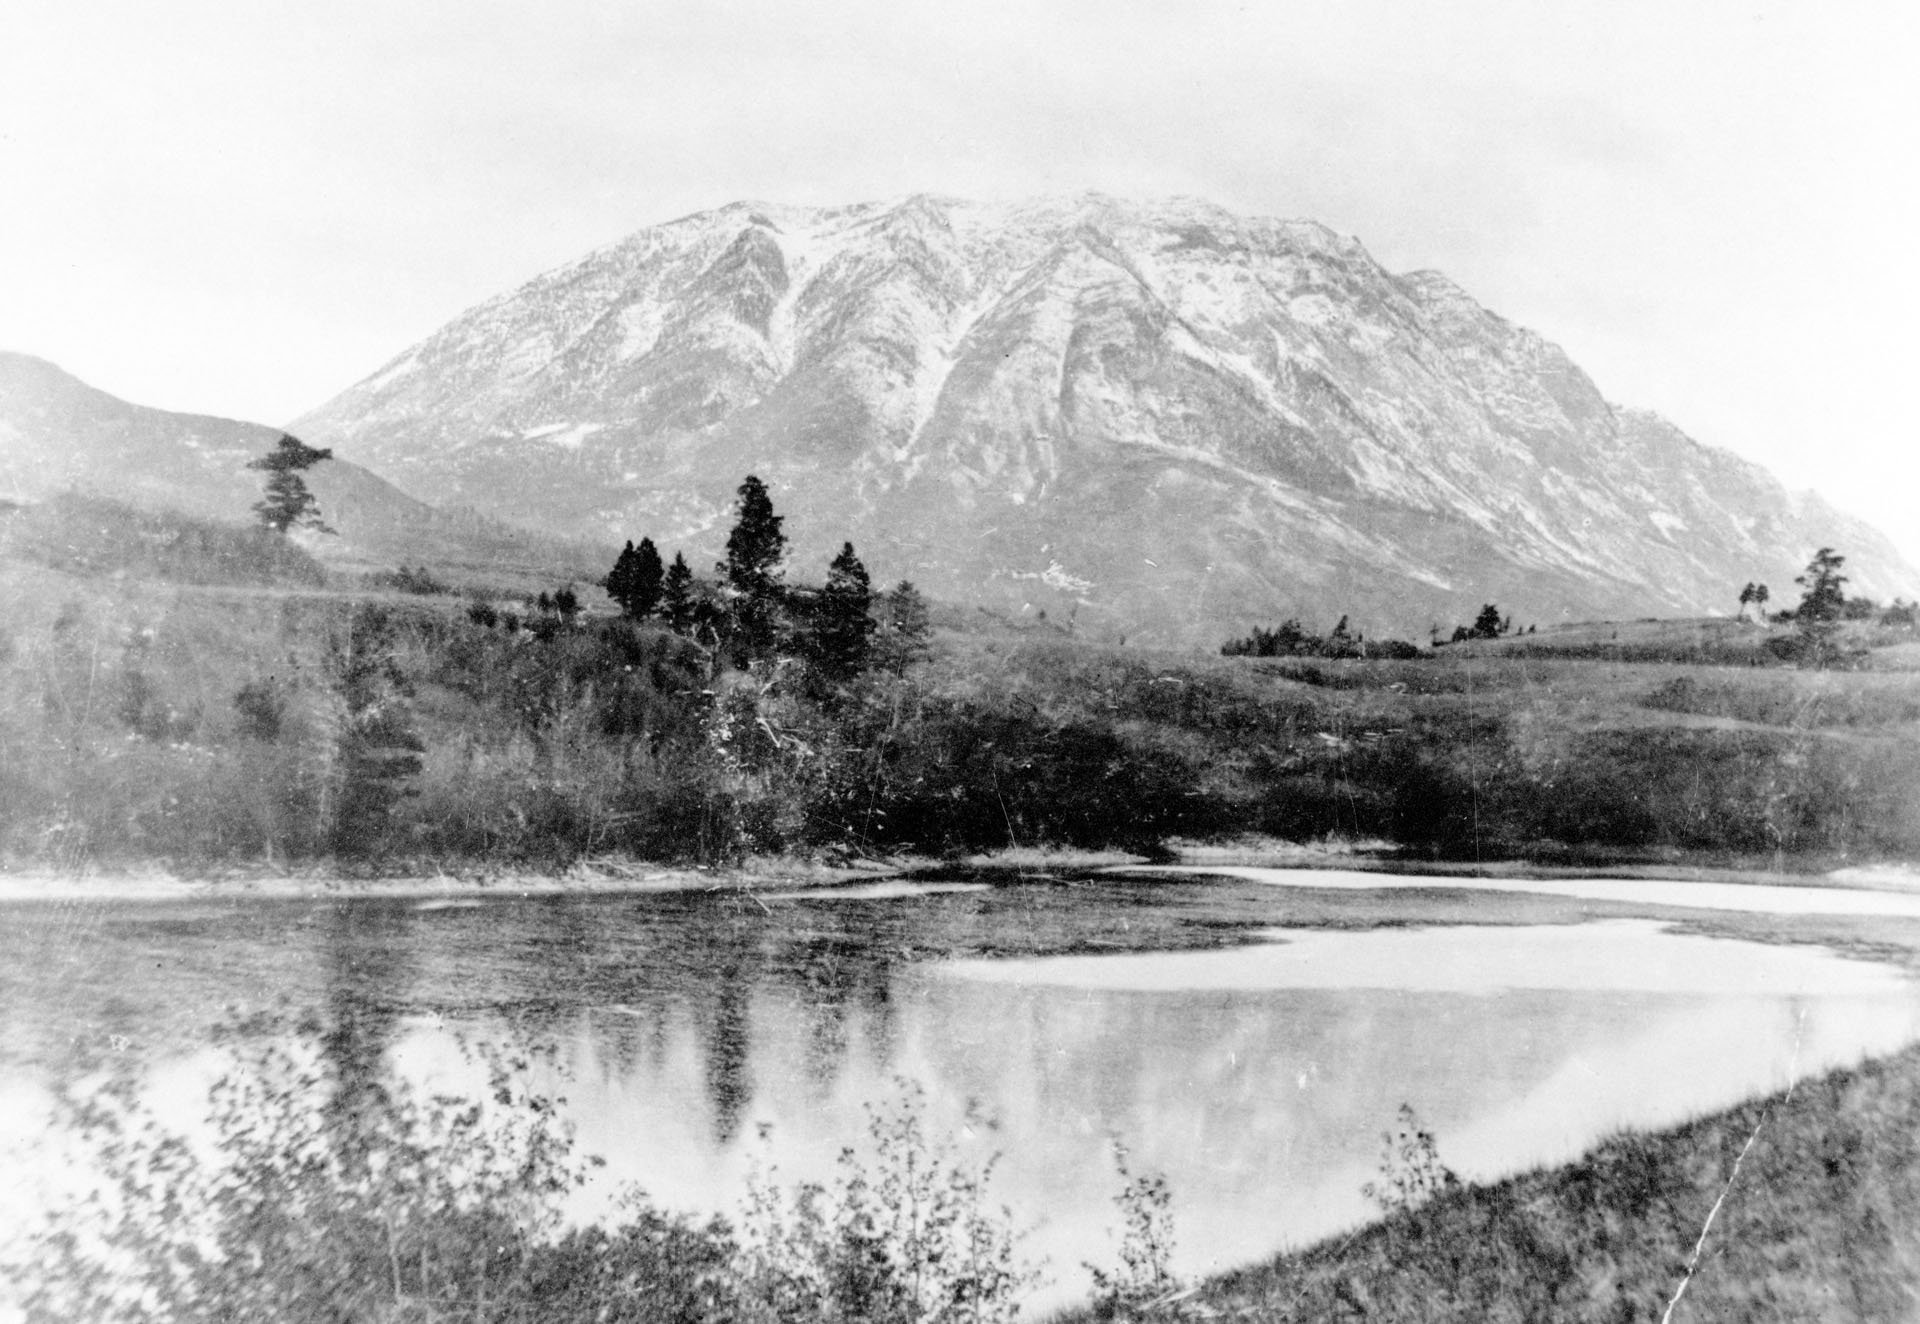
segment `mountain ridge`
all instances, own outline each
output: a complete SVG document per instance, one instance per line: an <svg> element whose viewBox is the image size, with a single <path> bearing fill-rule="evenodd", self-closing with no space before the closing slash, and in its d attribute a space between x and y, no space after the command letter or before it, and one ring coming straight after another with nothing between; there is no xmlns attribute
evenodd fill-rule
<svg viewBox="0 0 1920 1324"><path fill-rule="evenodd" d="M274 448L283 429L248 421L163 410L130 403L88 384L46 359L0 349L0 500L35 502L68 490L89 493L192 516L252 524L263 477L247 465ZM544 576L573 553L475 512L439 509L411 496L363 466L337 455L301 474L336 536L300 533L297 537L322 559L359 569L429 561L443 567Z"/></svg>
<svg viewBox="0 0 1920 1324"><path fill-rule="evenodd" d="M987 205L929 195L826 209L743 201L640 230L472 308L292 426L313 442L345 446L410 489L595 539L647 536L701 555L716 553L739 477L758 472L787 512L802 567L851 538L880 578L908 577L957 600L1071 612L1107 631L1188 644L1279 615L1352 613L1377 627L1416 631L1493 599L1537 619L1718 609L1746 579L1789 579L1817 544L1847 549L1862 592L1912 592L1920 577L1872 530L1813 499L1794 497L1756 466L1610 401L1558 345L1486 309L1441 272L1387 273L1357 241L1313 222L1241 216L1195 198L1138 203L1098 195Z"/></svg>

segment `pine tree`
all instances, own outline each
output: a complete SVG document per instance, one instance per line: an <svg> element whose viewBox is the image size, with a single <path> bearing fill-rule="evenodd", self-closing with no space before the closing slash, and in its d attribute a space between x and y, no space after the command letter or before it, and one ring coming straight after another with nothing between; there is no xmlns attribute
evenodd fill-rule
<svg viewBox="0 0 1920 1324"><path fill-rule="evenodd" d="M671 629L683 634L689 631L694 623L696 603L692 575L683 554L676 552L676 556L664 575L660 611Z"/></svg>
<svg viewBox="0 0 1920 1324"><path fill-rule="evenodd" d="M613 567L601 582L602 587L627 615L634 615L629 605L635 590L637 552L632 541L628 540Z"/></svg>
<svg viewBox="0 0 1920 1324"><path fill-rule="evenodd" d="M634 577L633 600L628 613L637 619L645 619L659 609L664 589L664 568L657 549L650 539L643 537L637 550Z"/></svg>
<svg viewBox="0 0 1920 1324"><path fill-rule="evenodd" d="M1484 604L1477 616L1469 637L1489 639L1497 637L1502 631L1502 619L1497 606L1493 604Z"/></svg>
<svg viewBox="0 0 1920 1324"><path fill-rule="evenodd" d="M1836 636L1847 605L1843 588L1848 578L1840 573L1846 558L1824 546L1818 550L1803 574L1794 580L1806 590L1793 616L1799 636L1799 659L1802 665L1824 667L1841 661L1841 653Z"/></svg>
<svg viewBox="0 0 1920 1324"><path fill-rule="evenodd" d="M782 531L783 517L776 515L764 484L756 476L748 475L738 490L738 515L727 542L727 557L715 567L728 587L733 618L733 650L736 662L745 663L774 653L783 621L782 563L788 541Z"/></svg>
<svg viewBox="0 0 1920 1324"><path fill-rule="evenodd" d="M1837 621L1842 616L1845 606L1844 584L1849 580L1840 573L1846 558L1826 546L1818 550L1803 574L1794 580L1806 590L1795 613L1795 619L1802 622L1823 623Z"/></svg>
<svg viewBox="0 0 1920 1324"><path fill-rule="evenodd" d="M931 625L927 604L912 582L903 580L882 598L879 623L873 643L874 665L896 674L901 673L928 654Z"/></svg>
<svg viewBox="0 0 1920 1324"><path fill-rule="evenodd" d="M642 620L653 614L661 602L664 572L657 549L649 538L643 538L637 549L630 539L602 585L628 618Z"/></svg>
<svg viewBox="0 0 1920 1324"><path fill-rule="evenodd" d="M291 435L283 433L273 451L248 463L248 468L267 473L263 500L252 507L263 528L285 537L294 527L310 527L321 533L335 532L322 521L318 505L299 474L318 462L332 458L330 449L310 447Z"/></svg>
<svg viewBox="0 0 1920 1324"><path fill-rule="evenodd" d="M826 678L843 683L866 669L875 625L870 615L871 592L869 575L848 542L830 564L824 589L820 595L816 614L813 647L815 665Z"/></svg>
<svg viewBox="0 0 1920 1324"><path fill-rule="evenodd" d="M744 594L765 593L779 581L787 540L782 530L784 518L775 514L765 485L755 476L749 474L737 491L737 520L728 537L726 560L716 567L733 589Z"/></svg>

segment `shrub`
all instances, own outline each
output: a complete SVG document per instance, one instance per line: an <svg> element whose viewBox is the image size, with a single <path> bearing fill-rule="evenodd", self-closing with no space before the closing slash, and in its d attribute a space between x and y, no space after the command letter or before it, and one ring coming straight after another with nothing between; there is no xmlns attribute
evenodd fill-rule
<svg viewBox="0 0 1920 1324"><path fill-rule="evenodd" d="M423 596L434 596L450 594L454 589L433 575L426 566L410 567L403 565L394 570L375 572L367 577L368 584L372 587Z"/></svg>
<svg viewBox="0 0 1920 1324"><path fill-rule="evenodd" d="M917 1088L901 1082L901 1102L868 1108L868 1135L874 1152L870 1162L843 1150L840 1179L832 1189L808 1183L787 1194L759 1174L752 1184L745 1218L743 1273L749 1298L772 1320L845 1321L849 1324L951 1324L1012 1320L1018 1314L1018 1298L1035 1280L1034 1271L1020 1259L1010 1211L985 1204L995 1159L977 1167L965 1165L949 1147L928 1139L923 1118L923 1098Z"/></svg>
<svg viewBox="0 0 1920 1324"><path fill-rule="evenodd" d="M1419 1208L1436 1197L1460 1189L1458 1177L1440 1160L1434 1136L1422 1126L1411 1105L1401 1104L1394 1130L1383 1134L1377 1181L1365 1183L1362 1193L1384 1213L1390 1215Z"/></svg>
<svg viewBox="0 0 1920 1324"><path fill-rule="evenodd" d="M1094 1287L1093 1310L1095 1317L1104 1320L1140 1318L1149 1315L1163 1319L1186 1319L1190 1313L1182 1309L1183 1285L1172 1269L1174 1234L1170 1192L1163 1175L1132 1173L1127 1148L1116 1139L1113 1144L1114 1162L1123 1186L1114 1201L1121 1213L1123 1226L1116 1268L1108 1269L1087 1263Z"/></svg>
<svg viewBox="0 0 1920 1324"><path fill-rule="evenodd" d="M205 1139L172 1132L155 1121L141 1077L127 1072L66 1083L55 1102L59 1125L88 1177L46 1212L0 1263L20 1317L30 1324L91 1320L276 1324L280 1321L533 1320L554 1324L826 1321L929 1324L1011 1320L1035 1274L1019 1258L1010 1214L985 1203L993 1162L974 1167L926 1135L918 1094L868 1113L873 1159L843 1155L839 1183L785 1191L756 1179L747 1206L744 1242L723 1222L664 1214L629 1187L604 1225L566 1228L562 1202L587 1182L599 1161L578 1154L558 1097L526 1083L558 1072L551 1048L468 1049L488 1080L480 1095L424 1093L396 1078L350 1015L329 1026L251 1023L227 1040L228 1070L209 1090Z"/></svg>

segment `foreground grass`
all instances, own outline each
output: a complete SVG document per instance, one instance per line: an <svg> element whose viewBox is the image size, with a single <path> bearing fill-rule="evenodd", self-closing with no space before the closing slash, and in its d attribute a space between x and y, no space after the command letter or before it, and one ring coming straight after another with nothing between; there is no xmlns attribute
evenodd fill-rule
<svg viewBox="0 0 1920 1324"><path fill-rule="evenodd" d="M1193 1318L1276 1320L1463 1321L1884 1321L1920 1317L1920 1046L1658 1134L1617 1136L1573 1164L1461 1190L1338 1240L1209 1281L1169 1309Z"/></svg>

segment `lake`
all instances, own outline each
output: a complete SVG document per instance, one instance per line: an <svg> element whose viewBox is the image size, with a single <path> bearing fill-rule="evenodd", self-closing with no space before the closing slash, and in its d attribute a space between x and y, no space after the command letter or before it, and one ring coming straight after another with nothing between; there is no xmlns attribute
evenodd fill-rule
<svg viewBox="0 0 1920 1324"><path fill-rule="evenodd" d="M1193 1273L1226 1267L1351 1226L1371 1213L1362 1193L1399 1106L1411 1104L1461 1176L1480 1180L1571 1157L1617 1128L1660 1126L1920 1038L1920 990L1905 970L1820 945L1730 936L1667 908L1688 898L1594 898L1460 880L1290 872L1290 876L1007 872L844 888L586 897L23 904L6 908L1 1105L13 1134L32 1134L42 1081L85 1050L128 1054L153 1068L156 1094L187 1111L211 1069L210 1031L240 1014L283 1006L354 1025L354 1052L387 1056L405 1075L454 1089L479 1085L456 1040L536 1038L554 1043L583 1148L607 1157L607 1182L581 1196L588 1217L615 1180L634 1180L669 1207L732 1213L756 1164L789 1179L830 1177L838 1150L861 1137L866 1106L922 1089L933 1131L973 1158L1001 1155L993 1189L1030 1231L1026 1251L1049 1262L1052 1302L1084 1291L1083 1261L1112 1262L1118 1223L1113 1141L1125 1144L1134 1170L1164 1172L1173 1192L1180 1269ZM1920 945L1920 922L1865 898L1850 912L1838 894L1818 914L1868 914L1894 945ZM1779 936L1818 937L1791 907Z"/></svg>

